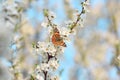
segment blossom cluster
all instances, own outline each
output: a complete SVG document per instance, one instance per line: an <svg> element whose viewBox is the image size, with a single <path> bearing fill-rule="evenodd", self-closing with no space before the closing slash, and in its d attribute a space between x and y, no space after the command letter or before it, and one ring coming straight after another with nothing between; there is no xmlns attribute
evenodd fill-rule
<svg viewBox="0 0 120 80"><path fill-rule="evenodd" d="M75 35L76 33L75 27L80 25L78 24L81 23L82 20L81 15L86 13L87 12L86 7L88 5L87 0L86 1L82 3L82 9L81 13L77 14L77 18L72 21L70 21L66 22L66 23L65 27L61 27L58 25L54 23L53 24L53 19L56 18L56 15L52 12L46 9L43 10L43 11L45 18L45 22L44 20L41 24L41 26L48 29L49 34L49 38L47 39L50 39L45 41L47 42L43 42L39 41L35 46L34 44L34 47L36 50L37 55L41 55L44 60L39 64L36 65L38 66L36 66L34 74L32 76L37 79L40 80L59 80L59 77L58 76L52 77L49 76L53 73L56 73L54 72L58 69L59 65L59 55L63 53L64 53L64 51L65 47L60 45L58 45L56 46L52 40L53 35L55 35L54 29L57 28L58 30L56 34L59 34L62 40L66 43L66 42L71 40L70 39L71 34ZM56 41L57 43L57 40Z"/></svg>
<svg viewBox="0 0 120 80"><path fill-rule="evenodd" d="M15 29L13 28L19 23L20 19L22 12L21 14L22 10L22 5L20 5L20 3L16 1L15 3L14 1L12 2L6 1L2 3L1 10L1 14L2 12L1 16L3 20L3 22L7 22L6 23L5 25L9 28Z"/></svg>
<svg viewBox="0 0 120 80"><path fill-rule="evenodd" d="M35 44L34 47L38 56L42 59L41 62L37 63L35 67L33 72L32 72L30 77L29 80L60 80L59 76L53 74L57 73L57 69L59 68L59 58L64 52L64 50L66 46L61 46L64 44L66 45L67 42L71 40L70 37L71 35L75 35L76 34L76 30L75 27L80 25L78 24L81 23L82 20L81 15L85 13L86 11L85 7L87 6L87 0L86 1L82 3L82 11L76 15L78 17L72 21L67 21L65 27L62 27L58 25L53 22L54 18L56 18L56 17L55 13L48 10L49 9L45 9L44 8L43 13L45 17L45 22L44 20L41 24L41 26L47 29L49 34L48 40L44 41L45 42L40 41ZM3 21L6 22L7 27L11 29L13 31L17 33L18 34L15 34L13 39L14 39L12 43L18 48L21 48L21 40L23 39L23 35L19 33L20 26L21 28L22 26L21 20L22 18L24 9L21 4L22 3L16 2L10 3L6 1L3 5L2 8L2 13ZM23 77L21 69L22 68L20 64L21 62L19 58L20 58L20 56L16 54L15 56L12 56L11 63L10 71L13 75L13 79L16 80L23 80ZM58 37L55 37L53 38L53 35ZM55 42L52 41L52 39L54 39ZM58 31L54 30L57 29L58 29ZM58 38L60 39L57 39Z"/></svg>

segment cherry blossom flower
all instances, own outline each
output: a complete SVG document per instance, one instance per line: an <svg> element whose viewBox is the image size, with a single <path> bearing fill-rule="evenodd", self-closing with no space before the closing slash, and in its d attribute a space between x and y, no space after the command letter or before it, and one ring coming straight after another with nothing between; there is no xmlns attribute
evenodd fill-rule
<svg viewBox="0 0 120 80"><path fill-rule="evenodd" d="M53 76L53 78L52 76L50 80L59 80L61 79L57 76Z"/></svg>
<svg viewBox="0 0 120 80"><path fill-rule="evenodd" d="M51 67L53 71L58 69L59 65L57 60L51 60L47 63L50 65L50 69Z"/></svg>
<svg viewBox="0 0 120 80"><path fill-rule="evenodd" d="M40 70L43 71L48 71L49 69L49 64L45 63L41 63L40 66Z"/></svg>
<svg viewBox="0 0 120 80"><path fill-rule="evenodd" d="M46 28L47 26L48 28L48 23L47 22L43 22L42 21L41 26Z"/></svg>
<svg viewBox="0 0 120 80"><path fill-rule="evenodd" d="M37 73L36 79L39 80L44 80L43 76L42 76L38 74Z"/></svg>
<svg viewBox="0 0 120 80"><path fill-rule="evenodd" d="M42 42L38 42L38 45L37 45L41 51L45 52L52 53L56 52L56 50L53 44L52 43Z"/></svg>
<svg viewBox="0 0 120 80"><path fill-rule="evenodd" d="M61 27L60 30L60 34L66 36L67 38L70 34L70 29L63 27Z"/></svg>
<svg viewBox="0 0 120 80"><path fill-rule="evenodd" d="M49 12L49 19L51 20L55 18L56 18L56 14L54 12L50 11Z"/></svg>

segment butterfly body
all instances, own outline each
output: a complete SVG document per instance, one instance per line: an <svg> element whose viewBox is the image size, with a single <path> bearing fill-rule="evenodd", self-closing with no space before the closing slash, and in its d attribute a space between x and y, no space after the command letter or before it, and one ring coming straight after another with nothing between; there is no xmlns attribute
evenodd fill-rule
<svg viewBox="0 0 120 80"><path fill-rule="evenodd" d="M52 36L52 43L57 46L61 46L66 47L66 46L65 42L64 42L62 37L61 37L59 32L57 28L54 29L54 34Z"/></svg>

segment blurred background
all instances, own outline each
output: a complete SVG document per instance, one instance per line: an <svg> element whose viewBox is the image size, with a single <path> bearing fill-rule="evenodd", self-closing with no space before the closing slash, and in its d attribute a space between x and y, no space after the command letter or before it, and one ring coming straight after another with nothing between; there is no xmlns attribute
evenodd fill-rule
<svg viewBox="0 0 120 80"><path fill-rule="evenodd" d="M88 7L89 12L84 17L83 15L84 23L84 27L80 28L80 26L77 30L77 31L76 35L72 36L71 41L67 43L67 47L64 54L61 58L59 70L60 78L62 80L120 80L120 0L90 0L89 9ZM44 20L43 9L47 8L48 9L52 11L56 14L56 17L54 21L55 23L63 25L66 21L72 20L74 18L73 13L74 15L75 10L77 10L81 11L81 2L85 0L0 0L0 80L12 80L11 75L10 71L9 73L9 68L13 63L18 62L21 67L16 67L20 69L25 79L28 75L34 63L39 62L38 58L40 56L35 56L35 51L33 50L32 43L39 41L44 41L48 36L47 37L47 32L41 25L41 24Z"/></svg>

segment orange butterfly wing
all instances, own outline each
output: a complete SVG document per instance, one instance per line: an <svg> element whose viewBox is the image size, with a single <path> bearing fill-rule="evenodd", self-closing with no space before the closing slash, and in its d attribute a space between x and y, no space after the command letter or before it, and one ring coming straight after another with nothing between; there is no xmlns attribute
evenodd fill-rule
<svg viewBox="0 0 120 80"><path fill-rule="evenodd" d="M52 37L52 42L54 45L66 47L66 45L62 38L60 36L59 32L57 28L55 28L54 31L54 33Z"/></svg>

